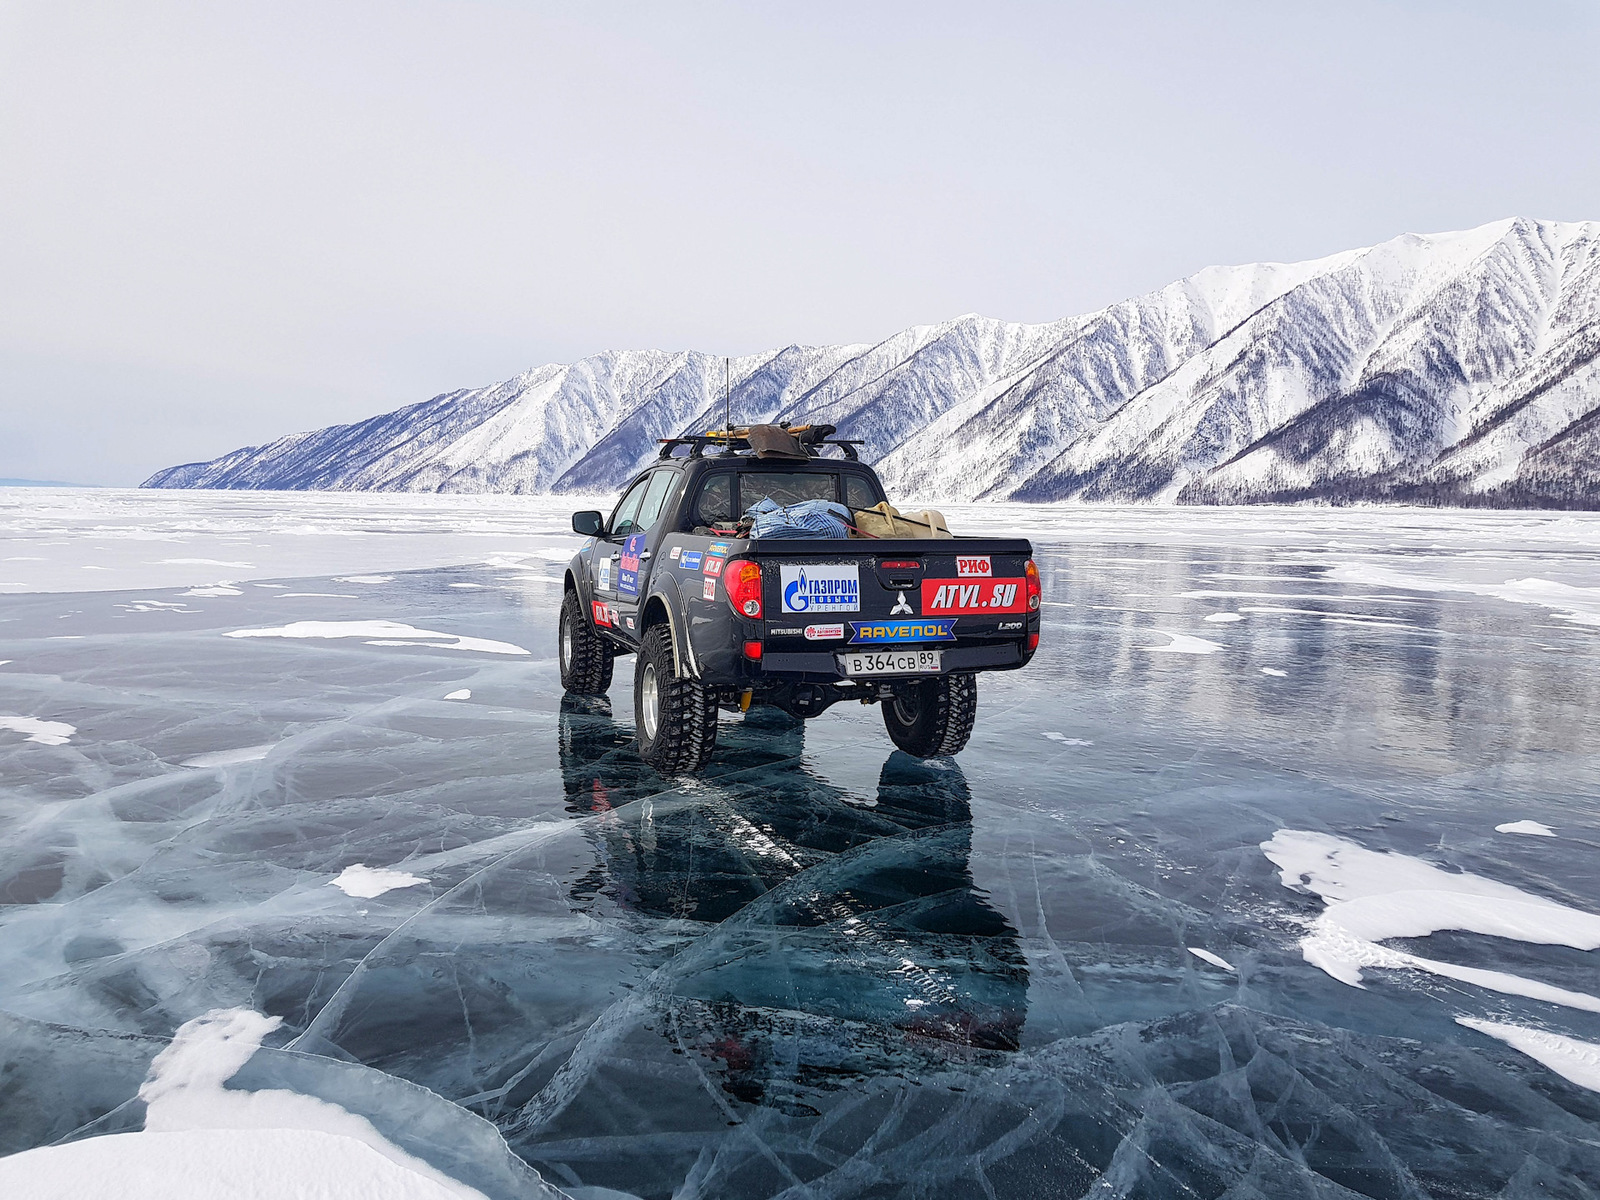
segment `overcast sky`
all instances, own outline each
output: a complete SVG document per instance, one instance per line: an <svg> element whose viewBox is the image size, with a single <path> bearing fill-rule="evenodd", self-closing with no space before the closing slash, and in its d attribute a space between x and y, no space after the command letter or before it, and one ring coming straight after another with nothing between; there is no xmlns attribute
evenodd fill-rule
<svg viewBox="0 0 1600 1200"><path fill-rule="evenodd" d="M0 475L130 485L160 468L612 348L655 347L737 354L787 344L870 340L970 311L1033 322L1090 310L1217 263L1303 259L1414 232L1464 228L1507 216L1600 220L1600 6L1591 0L1484 3L874 3L292 3L0 0Z"/></svg>

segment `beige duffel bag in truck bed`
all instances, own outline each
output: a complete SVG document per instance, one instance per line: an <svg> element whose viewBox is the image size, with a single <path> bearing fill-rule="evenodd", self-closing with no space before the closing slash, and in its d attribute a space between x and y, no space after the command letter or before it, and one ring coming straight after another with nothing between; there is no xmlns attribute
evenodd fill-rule
<svg viewBox="0 0 1600 1200"><path fill-rule="evenodd" d="M925 510L903 515L886 500L871 508L853 511L854 524L863 535L881 538L947 539L953 537L942 514L936 510Z"/></svg>

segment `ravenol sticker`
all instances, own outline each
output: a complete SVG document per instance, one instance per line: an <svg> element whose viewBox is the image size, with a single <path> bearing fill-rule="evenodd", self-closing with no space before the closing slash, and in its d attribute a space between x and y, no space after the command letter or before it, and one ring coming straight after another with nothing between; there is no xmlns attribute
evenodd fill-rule
<svg viewBox="0 0 1600 1200"><path fill-rule="evenodd" d="M705 576L715 576L720 575L724 565L725 560L719 557L713 557L708 555L704 560L703 569Z"/></svg>
<svg viewBox="0 0 1600 1200"><path fill-rule="evenodd" d="M675 561L679 560L682 549L682 546L675 546L670 550L669 559Z"/></svg>
<svg viewBox="0 0 1600 1200"><path fill-rule="evenodd" d="M780 566L782 611L790 613L833 612L857 612L861 609L858 567L853 564L809 564L801 566L784 565Z"/></svg>
<svg viewBox="0 0 1600 1200"><path fill-rule="evenodd" d="M611 591L611 560L607 557L600 560L598 564L596 584L597 589L601 591Z"/></svg>
<svg viewBox="0 0 1600 1200"><path fill-rule="evenodd" d="M1028 611L1023 579L998 579L971 583L947 580L927 580L922 583L922 606L924 614L978 614L1019 613Z"/></svg>
<svg viewBox="0 0 1600 1200"><path fill-rule="evenodd" d="M991 557L987 555L980 556L956 556L957 576L962 577L977 577L988 578L992 577L992 570Z"/></svg>
<svg viewBox="0 0 1600 1200"><path fill-rule="evenodd" d="M835 640L842 639L845 635L844 624L832 624L830 625L807 625L804 630L804 636L809 640Z"/></svg>
<svg viewBox="0 0 1600 1200"><path fill-rule="evenodd" d="M953 618L946 619L882 622L850 622L851 633L850 644L906 643L910 642L955 641L954 627L957 621Z"/></svg>
<svg viewBox="0 0 1600 1200"><path fill-rule="evenodd" d="M690 551L686 550L682 553L679 563L680 568L690 571L696 571L701 568L702 556L701 551Z"/></svg>
<svg viewBox="0 0 1600 1200"><path fill-rule="evenodd" d="M638 573L641 561L640 556L646 547L647 533L629 535L624 544L619 564L617 589L619 593L637 597L639 590Z"/></svg>
<svg viewBox="0 0 1600 1200"><path fill-rule="evenodd" d="M711 577L706 577L703 581L703 585L702 598L707 601L714 600L716 596L716 579Z"/></svg>

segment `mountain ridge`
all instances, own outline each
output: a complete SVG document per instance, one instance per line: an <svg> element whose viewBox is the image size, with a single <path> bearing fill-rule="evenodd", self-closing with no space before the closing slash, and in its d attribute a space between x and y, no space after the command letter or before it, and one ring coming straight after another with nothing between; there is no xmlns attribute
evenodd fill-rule
<svg viewBox="0 0 1600 1200"><path fill-rule="evenodd" d="M1213 267L1095 312L1032 325L967 314L939 324L914 326L876 343L788 347L727 359L735 421L823 421L858 439L895 497L952 501L989 499L1206 504L1355 501L1600 508L1600 224L1506 219L1465 231L1399 238L1301 263ZM489 387L454 391L358 423L305 432L157 473L143 486L530 492L613 491L654 456L658 437L722 424L723 359L697 351L606 351L573 363L541 366Z"/></svg>

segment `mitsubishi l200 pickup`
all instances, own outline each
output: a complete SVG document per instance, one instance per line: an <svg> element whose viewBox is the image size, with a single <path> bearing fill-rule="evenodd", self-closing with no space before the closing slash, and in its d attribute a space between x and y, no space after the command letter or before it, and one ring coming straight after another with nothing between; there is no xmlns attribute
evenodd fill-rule
<svg viewBox="0 0 1600 1200"><path fill-rule="evenodd" d="M598 695L610 689L615 657L635 653L634 698L637 745L641 758L662 772L696 772L708 762L715 747L718 713L766 703L807 719L846 699L880 704L889 737L898 748L922 758L954 754L965 746L975 723L978 673L1024 667L1036 651L1040 626L1040 577L1027 539L978 537L766 537L741 536L740 519L766 499L781 507L825 499L855 514L886 500L879 478L828 425L790 430L803 453L776 458L756 454L740 431L664 439L659 459L627 486L610 516L593 511L574 513L573 530L589 538L566 569L558 639L562 686L571 694Z"/></svg>

